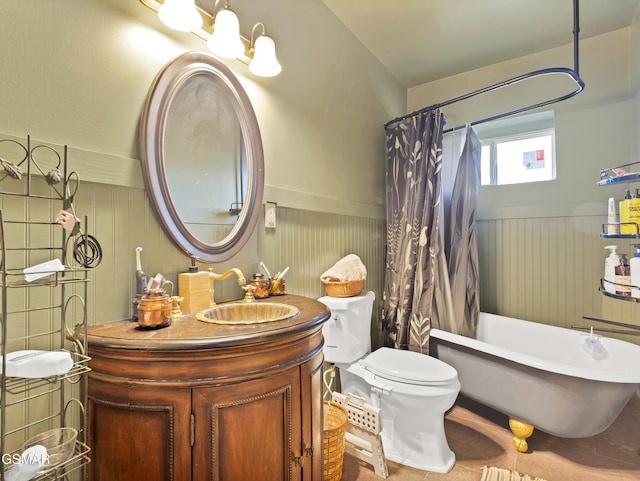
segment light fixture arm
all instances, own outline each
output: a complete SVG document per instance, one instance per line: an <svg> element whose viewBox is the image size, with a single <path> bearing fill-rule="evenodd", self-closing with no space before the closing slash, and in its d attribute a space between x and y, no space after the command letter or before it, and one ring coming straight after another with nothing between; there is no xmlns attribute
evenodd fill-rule
<svg viewBox="0 0 640 481"><path fill-rule="evenodd" d="M255 45L255 39L254 34L257 27L262 27L262 31L259 35L265 35L266 33L266 29L263 23L261 22L257 22L253 27L251 31L250 44L250 48L253 49Z"/></svg>
<svg viewBox="0 0 640 481"><path fill-rule="evenodd" d="M221 2L221 0L215 0L213 5L212 14L212 18L215 18L215 15L220 11L224 9L229 9L230 7L228 1L229 0L224 0L224 5L216 10L216 6L218 6Z"/></svg>

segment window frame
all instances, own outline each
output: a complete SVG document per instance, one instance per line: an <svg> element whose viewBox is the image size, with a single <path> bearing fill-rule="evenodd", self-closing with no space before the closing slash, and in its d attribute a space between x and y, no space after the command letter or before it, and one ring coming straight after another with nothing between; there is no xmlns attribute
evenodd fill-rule
<svg viewBox="0 0 640 481"><path fill-rule="evenodd" d="M482 186L493 186L527 184L552 181L556 179L557 166L555 120L554 110L538 112L500 120L474 126L481 142L482 148L489 147L489 183L481 183ZM531 139L548 136L551 138L551 171L550 178L513 183L498 183L498 160L497 155L498 145L504 143Z"/></svg>

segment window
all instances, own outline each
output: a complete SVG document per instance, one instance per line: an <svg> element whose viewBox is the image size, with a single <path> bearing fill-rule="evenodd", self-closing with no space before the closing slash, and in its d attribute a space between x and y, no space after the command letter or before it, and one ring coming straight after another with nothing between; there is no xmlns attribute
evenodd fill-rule
<svg viewBox="0 0 640 481"><path fill-rule="evenodd" d="M481 185L500 185L553 180L555 176L555 132L553 111L520 116L510 119L503 119L474 126L482 143L481 172Z"/></svg>

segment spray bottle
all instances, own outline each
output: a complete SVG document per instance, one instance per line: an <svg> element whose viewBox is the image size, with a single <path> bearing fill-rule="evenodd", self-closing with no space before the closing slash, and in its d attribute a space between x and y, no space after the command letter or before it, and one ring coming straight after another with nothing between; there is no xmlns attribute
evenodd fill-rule
<svg viewBox="0 0 640 481"><path fill-rule="evenodd" d="M604 279L604 285L605 291L612 294L616 294L615 277L615 268L619 265L620 261L618 254L616 252L617 246L613 245L609 245L604 248L610 250L610 254L605 258ZM640 270L639 273L640 276Z"/></svg>
<svg viewBox="0 0 640 481"><path fill-rule="evenodd" d="M631 246L635 247L635 252L634 257L632 257L630 261L631 277L631 281L632 287L631 292L631 296L635 298L640 298L640 244L631 244Z"/></svg>

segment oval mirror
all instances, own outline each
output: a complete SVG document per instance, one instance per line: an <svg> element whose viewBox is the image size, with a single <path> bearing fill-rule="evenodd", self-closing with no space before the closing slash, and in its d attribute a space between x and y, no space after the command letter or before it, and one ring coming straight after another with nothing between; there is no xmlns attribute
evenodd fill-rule
<svg viewBox="0 0 640 481"><path fill-rule="evenodd" d="M140 141L142 170L146 190L154 210L166 233L180 249L204 262L222 262L235 255L246 243L255 228L262 201L264 174L263 148L257 120L249 99L237 78L224 64L212 55L202 52L189 52L179 56L163 67L154 80L149 91L141 120Z"/></svg>

